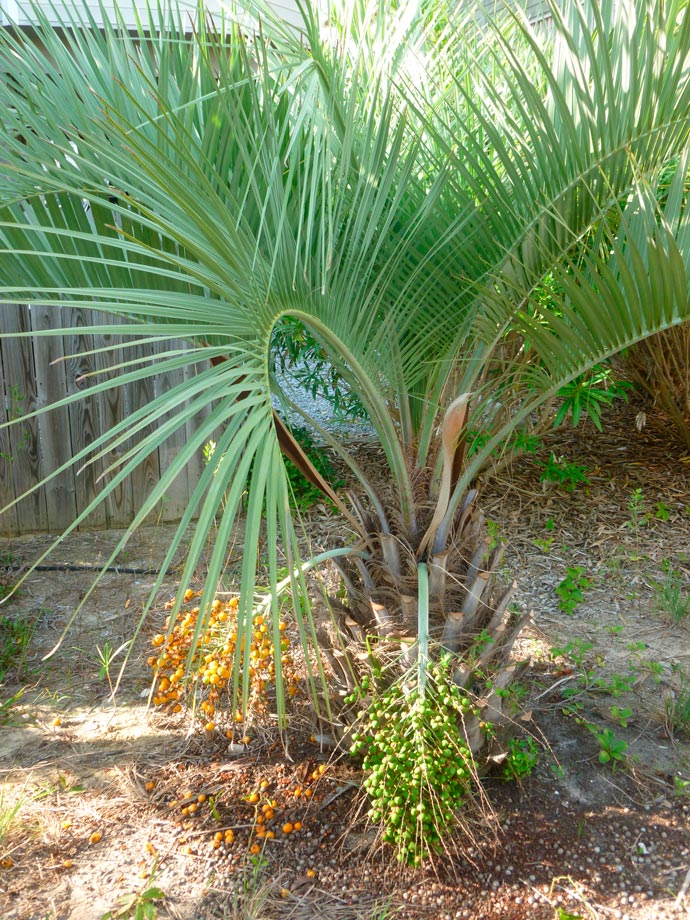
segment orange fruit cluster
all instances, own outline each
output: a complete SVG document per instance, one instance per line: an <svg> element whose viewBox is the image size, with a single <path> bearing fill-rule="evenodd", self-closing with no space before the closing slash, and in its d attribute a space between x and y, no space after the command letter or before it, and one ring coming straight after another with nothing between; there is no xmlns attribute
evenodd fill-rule
<svg viewBox="0 0 690 920"><path fill-rule="evenodd" d="M200 608L191 604L202 594L188 589L183 597L185 603L169 636L159 634L153 637L152 644L158 653L148 658L148 665L155 669L157 684L153 698L154 706L169 706L172 712L180 712L190 693L198 694L202 725L207 734L212 734L219 727L217 713L222 710L222 693L232 686L232 672L237 651L238 631L238 597L222 600L216 597L212 603L208 621L197 642L197 653L189 674L187 668L189 649L197 627ZM266 709L268 687L275 682L275 649L272 624L260 613L252 617L251 635L243 637L242 644L247 653L242 655L242 664L249 667L250 695L250 708L259 711ZM294 665L285 621L278 623L281 669L288 696L295 696L299 690L299 677ZM243 713L236 711L230 715L230 723L236 725L243 722ZM235 728L225 731L229 738L234 737ZM249 736L243 736L243 743L249 743Z"/></svg>

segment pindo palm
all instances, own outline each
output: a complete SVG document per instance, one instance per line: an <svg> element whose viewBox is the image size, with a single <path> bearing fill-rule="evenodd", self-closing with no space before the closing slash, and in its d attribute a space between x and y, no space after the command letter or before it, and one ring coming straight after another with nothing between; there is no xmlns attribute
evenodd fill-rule
<svg viewBox="0 0 690 920"><path fill-rule="evenodd" d="M258 564L264 564L274 593L265 610L278 622L279 566L287 562L297 625L305 644L317 640L331 664L330 682L319 662L307 679L321 717L346 729L348 704L367 667L384 688L404 673L423 697L428 666L442 649L451 656L452 681L476 702L465 718L465 739L478 764L499 755L512 728L504 703L516 671L510 650L524 622L497 576L503 550L488 541L473 486L479 473L567 385L611 354L687 318L690 222L685 191L689 158L690 92L686 63L690 37L687 2L668 0L646 5L594 0L551 9L551 26L533 30L521 14L508 11L493 23L464 4L348 1L318 11L305 4L300 32L262 10L260 28L197 17L191 31L182 13L148 10L136 35L122 28L93 29L76 7L59 37L35 9L38 41L12 28L0 34L0 56L12 63L0 86L5 160L0 178L0 296L54 310L93 305L115 319L95 332L142 338L186 338L191 350L169 349L154 366L126 360L117 379L94 382L91 393L191 364L198 369L190 381L156 397L73 458L78 466L120 451L103 479L102 502L164 439L206 407L209 411L144 502L114 556L164 496L170 482L212 437L216 445L164 560L168 569L190 522L196 522L179 593L188 588L216 521L197 634L209 616L235 524L244 512L245 527L236 648L251 631ZM272 404L272 394L283 395L270 361L274 331L286 319L309 332L364 409L379 441L387 469L385 491L371 481L345 442L311 422L349 470L353 486L347 501L315 469ZM294 513L290 509L286 455L330 498L343 519L343 543L301 563ZM339 567L345 598L307 586L307 571L326 561ZM251 691L237 654L233 690L241 708ZM274 664L279 714L285 716L280 655ZM550 305L541 297L546 280L559 299Z"/></svg>

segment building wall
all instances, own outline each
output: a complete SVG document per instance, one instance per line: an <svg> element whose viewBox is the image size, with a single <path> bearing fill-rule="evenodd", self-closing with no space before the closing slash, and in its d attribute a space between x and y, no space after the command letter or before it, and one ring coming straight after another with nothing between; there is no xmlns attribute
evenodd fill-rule
<svg viewBox="0 0 690 920"><path fill-rule="evenodd" d="M13 22L23 25L31 25L31 17L28 3L24 3L20 0L0 0L0 25L6 25ZM53 25L58 26L63 13L67 16L72 4L69 0L38 0L38 5L44 12ZM128 26L134 29L137 19L136 12L138 8L145 16L146 4L143 0L118 0L118 6ZM296 24L300 21L295 0L268 0L269 4L287 21ZM205 6L211 14L220 12L224 0L205 0ZM178 0L181 10L189 9L191 15L196 11L196 2L192 0ZM101 15L98 0L91 0L90 4L94 18L100 23ZM113 13L115 0L103 0L102 6L106 11ZM116 19L112 14L111 21ZM75 5L79 8L79 0Z"/></svg>

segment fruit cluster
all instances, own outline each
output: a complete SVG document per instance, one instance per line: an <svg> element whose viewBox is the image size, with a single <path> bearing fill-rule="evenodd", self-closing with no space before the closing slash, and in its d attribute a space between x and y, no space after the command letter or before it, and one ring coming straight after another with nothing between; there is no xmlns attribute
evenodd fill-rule
<svg viewBox="0 0 690 920"><path fill-rule="evenodd" d="M191 605L202 594L188 589L184 596L184 604L169 635L158 634L151 640L158 653L148 658L148 663L156 672L156 687L152 702L157 706L168 706L172 712L180 712L191 696L195 697L201 716L201 722L207 734L215 733L221 722L226 722L225 735L233 739L238 728L244 721L244 714L236 709L230 714L224 714L223 693L229 700L233 684L233 669L237 656L242 666L249 668L249 709L260 712L266 710L269 687L275 683L276 647L270 624L261 613L253 615L250 635L245 635L242 652L238 656L238 601L236 597L226 600L214 599L207 619L196 639L196 651L190 668L188 664L190 648L199 628L200 607ZM288 696L295 696L299 689L299 677L293 661L285 622L281 620L277 625L281 673ZM248 743L248 737L244 736L241 741ZM170 602L166 607L171 608L175 602Z"/></svg>
<svg viewBox="0 0 690 920"><path fill-rule="evenodd" d="M236 803L230 810L222 800L223 794L209 790L198 792L188 790L168 802L168 808L179 817L180 826L185 832L195 826L206 825L210 818L218 829L210 833L210 845L212 850L229 849L234 845L247 848L252 855L258 854L267 841L286 838L303 830L302 816L296 809L307 804L328 770L327 764L319 764L302 782L286 788L280 781L276 785L284 788L273 788L275 784L264 778L252 785L252 790L241 797L242 804ZM155 784L151 782L145 788L153 790ZM187 843L186 838L181 838L180 843ZM234 826L228 826L231 821Z"/></svg>
<svg viewBox="0 0 690 920"><path fill-rule="evenodd" d="M352 749L352 754L363 753L364 785L371 801L369 816L374 823L381 823L383 840L394 846L398 861L414 865L441 849L444 839L455 824L455 813L466 803L471 794L475 768L462 731L462 715L472 711L472 701L449 679L447 670L438 667L430 669L424 695L415 688L406 688L399 682L374 693L368 708L361 712Z"/></svg>

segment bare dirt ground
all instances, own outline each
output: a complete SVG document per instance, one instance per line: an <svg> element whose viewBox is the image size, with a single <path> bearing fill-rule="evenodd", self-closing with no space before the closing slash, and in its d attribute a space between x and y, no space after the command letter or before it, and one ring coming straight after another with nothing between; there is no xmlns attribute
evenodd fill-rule
<svg viewBox="0 0 690 920"><path fill-rule="evenodd" d="M517 786L487 778L499 834L498 845L458 843L458 852L428 869L400 871L357 814L358 766L346 758L337 760L312 741L304 706L286 754L269 722L246 744L230 748L221 733L192 732L184 713L172 718L148 709L150 638L163 627L165 602L176 593L174 576L162 588L156 614L145 624L113 704L99 653L128 641L171 532L165 527L148 527L132 540L118 572L109 572L86 601L56 655L43 662L89 587L97 564L119 536L112 533L77 534L47 562L56 568L36 573L0 611L0 618L28 615L34 635L19 668L10 669L0 689L0 915L5 920L99 920L106 915L210 920L214 918L373 919L567 920L571 917L652 920L690 916L690 737L673 716L673 702L690 672L690 615L673 621L674 584L683 598L690 593L690 464L652 424L639 433L628 409L605 438L590 429L556 437L538 456L526 458L486 488L484 507L496 534L509 540L505 575L518 579L520 604L533 611L533 623L519 650L533 659L526 729L544 746L536 772ZM0 561L6 582L49 543L46 536L1 542ZM550 451L586 468L587 479L572 491L539 478ZM571 569L583 595L569 615L560 608L557 590ZM258 809L271 802L273 836L251 853ZM313 531L324 536L337 526L320 516ZM2 826L15 802L20 806L9 827ZM189 801L198 805L194 813L180 811ZM120 658L109 669L114 680Z"/></svg>

